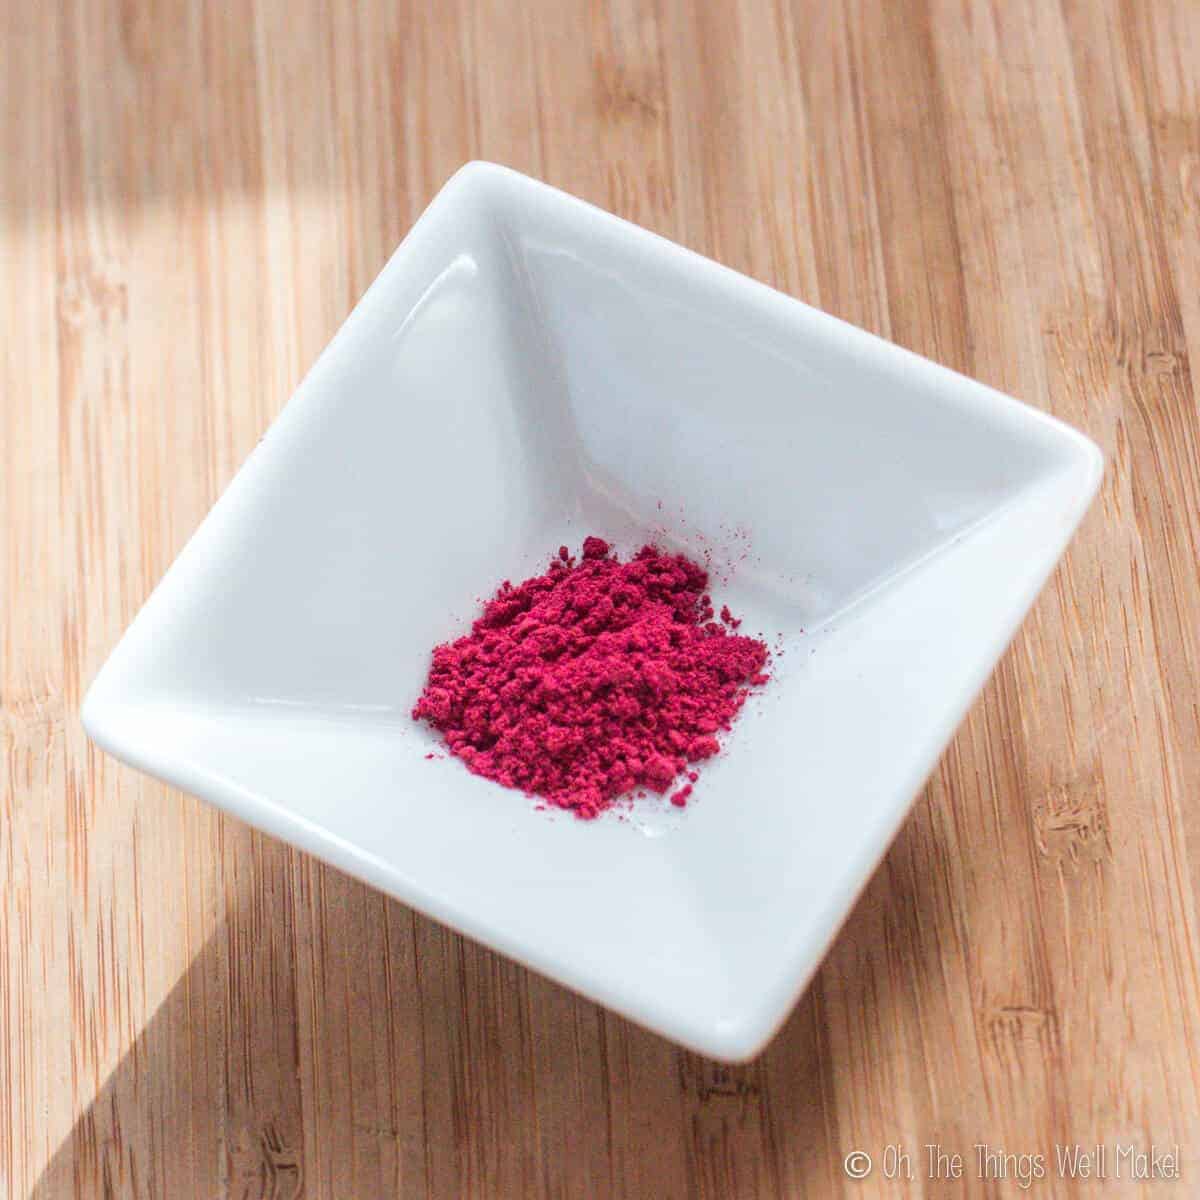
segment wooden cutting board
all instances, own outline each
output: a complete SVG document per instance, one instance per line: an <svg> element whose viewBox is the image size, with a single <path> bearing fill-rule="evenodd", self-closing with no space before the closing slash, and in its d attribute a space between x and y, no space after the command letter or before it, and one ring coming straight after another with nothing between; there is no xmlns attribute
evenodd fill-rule
<svg viewBox="0 0 1200 1200"><path fill-rule="evenodd" d="M381 3L14 0L0 8L0 752L0 1194L17 1197L1018 1196L1016 1185L979 1178L976 1146L1049 1156L1037 1196L1077 1194L1056 1172L1055 1143L1179 1147L1183 1184L1115 1181L1086 1195L1193 1195L1200 1177L1200 706L1200 415L1189 352L1200 349L1200 6L1191 1L919 0L909 3L667 0ZM91 749L76 719L82 690L147 594L400 238L450 172L483 156L531 173L1079 425L1105 448L1109 471L1095 507L793 1017L759 1062L731 1070L691 1056ZM929 1180L928 1143L965 1156L961 1181ZM913 1180L885 1181L888 1145L908 1153ZM842 1163L856 1149L874 1157L867 1180L847 1182Z"/></svg>

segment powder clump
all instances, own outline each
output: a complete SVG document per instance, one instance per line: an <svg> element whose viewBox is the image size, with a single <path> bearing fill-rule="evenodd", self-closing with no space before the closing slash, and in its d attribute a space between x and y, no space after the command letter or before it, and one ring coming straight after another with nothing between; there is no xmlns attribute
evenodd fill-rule
<svg viewBox="0 0 1200 1200"><path fill-rule="evenodd" d="M624 564L602 538L585 538L579 563L561 546L545 573L517 585L502 583L466 636L435 648L427 683L411 714L440 731L447 749L477 774L544 799L583 818L593 818L624 794L643 789L665 794L682 772L690 782L671 795L674 805L685 806L698 774L688 767L719 752L718 731L728 731L753 686L767 683L768 648L762 641L730 632L738 626L725 607L715 623L706 570L688 559L646 545Z"/></svg>

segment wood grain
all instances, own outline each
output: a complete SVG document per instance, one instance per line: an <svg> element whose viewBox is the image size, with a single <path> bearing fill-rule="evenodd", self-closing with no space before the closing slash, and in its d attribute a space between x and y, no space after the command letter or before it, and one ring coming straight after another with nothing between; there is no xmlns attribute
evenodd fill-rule
<svg viewBox="0 0 1200 1200"><path fill-rule="evenodd" d="M0 495L0 1195L52 1197L1017 1196L1016 1186L972 1177L975 1142L1031 1153L1078 1139L1180 1145L1182 1183L1035 1184L1036 1195L1194 1195L1200 1186L1200 811L1200 412L1189 356L1200 344L1200 7L1190 1L916 0L901 4L668 0L324 4L15 0L0 7L0 399L5 470ZM128 621L406 229L451 171L476 156L525 170L1076 423L1102 444L1110 464L1098 502L791 1020L758 1062L727 1069L686 1054L270 840L104 758L86 743L76 718L82 691ZM968 1156L965 1181L845 1179L845 1154L937 1142Z"/></svg>

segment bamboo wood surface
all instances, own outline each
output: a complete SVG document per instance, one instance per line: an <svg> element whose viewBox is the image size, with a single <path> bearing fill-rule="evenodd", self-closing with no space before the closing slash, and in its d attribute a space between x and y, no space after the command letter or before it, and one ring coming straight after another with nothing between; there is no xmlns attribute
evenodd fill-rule
<svg viewBox="0 0 1200 1200"><path fill-rule="evenodd" d="M914 0L910 3L668 0L388 3L7 0L0 8L0 404L4 467L0 521L0 1195L17 1197L1020 1196L1017 1184L977 1178L975 1143L1031 1154L1071 1141L1179 1145L1183 1181L1072 1184L1048 1174L1031 1195L1200 1195L1200 706L1200 418L1189 353L1200 350L1200 7L1190 0ZM726 1069L680 1051L240 824L108 760L85 742L76 716L82 691L133 614L399 239L447 176L472 156L522 169L1080 425L1106 450L1105 485L1071 550L948 752L802 1003L758 1062ZM966 1156L959 1183L923 1179L929 1142ZM882 1179L882 1149L891 1142L913 1153L913 1181ZM841 1162L855 1148L876 1156L871 1178L848 1182Z"/></svg>

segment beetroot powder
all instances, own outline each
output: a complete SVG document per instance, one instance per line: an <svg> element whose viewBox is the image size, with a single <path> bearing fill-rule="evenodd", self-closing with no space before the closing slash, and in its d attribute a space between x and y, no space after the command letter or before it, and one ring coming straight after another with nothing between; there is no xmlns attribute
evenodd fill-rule
<svg viewBox="0 0 1200 1200"><path fill-rule="evenodd" d="M687 766L718 753L717 732L729 729L753 686L765 683L768 652L763 642L728 631L739 624L725 607L715 622L706 571L686 558L646 546L622 564L601 538L587 537L578 565L564 545L545 573L515 586L505 580L466 636L435 648L427 683L411 715L441 731L447 749L478 774L591 819L625 793L642 787L663 794L684 771L687 781L671 795L673 805L685 807L698 774Z"/></svg>

